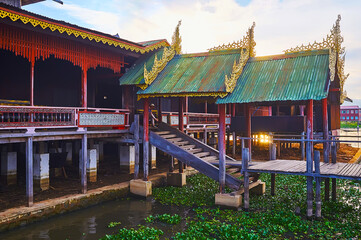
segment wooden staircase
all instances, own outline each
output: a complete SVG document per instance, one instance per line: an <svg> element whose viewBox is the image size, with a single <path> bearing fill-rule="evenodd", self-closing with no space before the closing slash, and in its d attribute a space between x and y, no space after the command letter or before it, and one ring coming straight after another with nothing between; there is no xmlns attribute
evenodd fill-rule
<svg viewBox="0 0 361 240"><path fill-rule="evenodd" d="M219 152L215 149L192 137L164 123L160 123L158 128L154 129L149 132L149 140L151 144L160 150L176 158L180 161L194 168L200 172L217 181L219 180L219 170L216 166L219 161ZM237 178L234 177L229 174L226 174L226 185L234 190L239 190L243 182ZM226 156L226 162L236 162L233 158Z"/></svg>

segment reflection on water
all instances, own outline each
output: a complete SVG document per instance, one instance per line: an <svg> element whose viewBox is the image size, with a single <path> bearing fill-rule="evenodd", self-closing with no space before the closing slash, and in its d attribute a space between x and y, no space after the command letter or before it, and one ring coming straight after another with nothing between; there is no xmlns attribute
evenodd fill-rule
<svg viewBox="0 0 361 240"><path fill-rule="evenodd" d="M57 239L79 239L83 240L98 239L106 234L116 233L118 229L125 227L135 227L139 224L147 225L144 218L150 215L161 214L165 213L172 214L178 213L183 218L183 222L174 226L158 223L150 225L159 228L165 232L164 237L170 237L175 232L182 231L185 226L185 219L188 215L189 209L180 207L164 206L154 202L153 200L146 200L133 199L129 200L122 200L109 202L96 206L55 217L22 227L0 235L0 240L12 240ZM111 228L107 227L110 222L121 222L121 225Z"/></svg>
<svg viewBox="0 0 361 240"><path fill-rule="evenodd" d="M339 131L339 135L345 137L340 137L340 140L356 141L360 141L361 139L361 137L357 137L360 136L361 136L360 131L357 131L357 129L342 129ZM353 147L358 148L360 148L361 144L357 142L355 143L346 143L349 144Z"/></svg>

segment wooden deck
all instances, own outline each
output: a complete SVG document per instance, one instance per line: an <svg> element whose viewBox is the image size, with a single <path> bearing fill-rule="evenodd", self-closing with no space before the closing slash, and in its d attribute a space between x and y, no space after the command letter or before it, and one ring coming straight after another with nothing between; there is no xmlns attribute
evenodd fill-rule
<svg viewBox="0 0 361 240"><path fill-rule="evenodd" d="M309 174L306 171L306 161L292 160L272 160L274 161L260 162L252 162L248 169L249 172L259 172L272 173L285 174L300 175L320 177L336 178L361 180L361 164L337 163L320 163L320 174L313 173Z"/></svg>

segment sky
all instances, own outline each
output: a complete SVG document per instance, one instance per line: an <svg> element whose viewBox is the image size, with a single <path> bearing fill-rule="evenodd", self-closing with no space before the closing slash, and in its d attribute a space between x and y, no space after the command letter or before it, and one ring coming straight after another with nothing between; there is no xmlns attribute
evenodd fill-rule
<svg viewBox="0 0 361 240"><path fill-rule="evenodd" d="M350 98L361 99L361 26L361 0L177 0L63 0L64 5L48 0L47 1L22 7L26 10L88 28L111 34L118 33L121 38L136 42L158 39L166 39L171 43L171 38L178 21L183 20L180 31L182 38L182 49L183 53L203 52L212 47L242 39L249 27L255 22L256 56L282 54L283 50L316 41L322 41L329 33L339 14L341 14L341 33L344 38L343 46L346 47L346 57L345 72L350 74L344 88Z"/></svg>

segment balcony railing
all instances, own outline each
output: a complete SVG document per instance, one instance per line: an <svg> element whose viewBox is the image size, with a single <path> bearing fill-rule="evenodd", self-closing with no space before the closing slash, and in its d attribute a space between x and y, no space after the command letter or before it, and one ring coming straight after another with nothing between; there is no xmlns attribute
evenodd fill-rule
<svg viewBox="0 0 361 240"><path fill-rule="evenodd" d="M54 128L77 127L109 127L124 128L129 127L129 110L125 109L119 109L85 108L56 107L26 106L0 106L0 129L16 129L39 128Z"/></svg>
<svg viewBox="0 0 361 240"><path fill-rule="evenodd" d="M219 120L219 115L217 114L203 113L192 113L188 112L183 114L183 121L185 128L191 129L192 128L205 128L214 127L218 128ZM162 112L162 121L171 125L172 126L178 126L179 123L178 112ZM226 125L230 125L231 123L231 115L226 114Z"/></svg>

